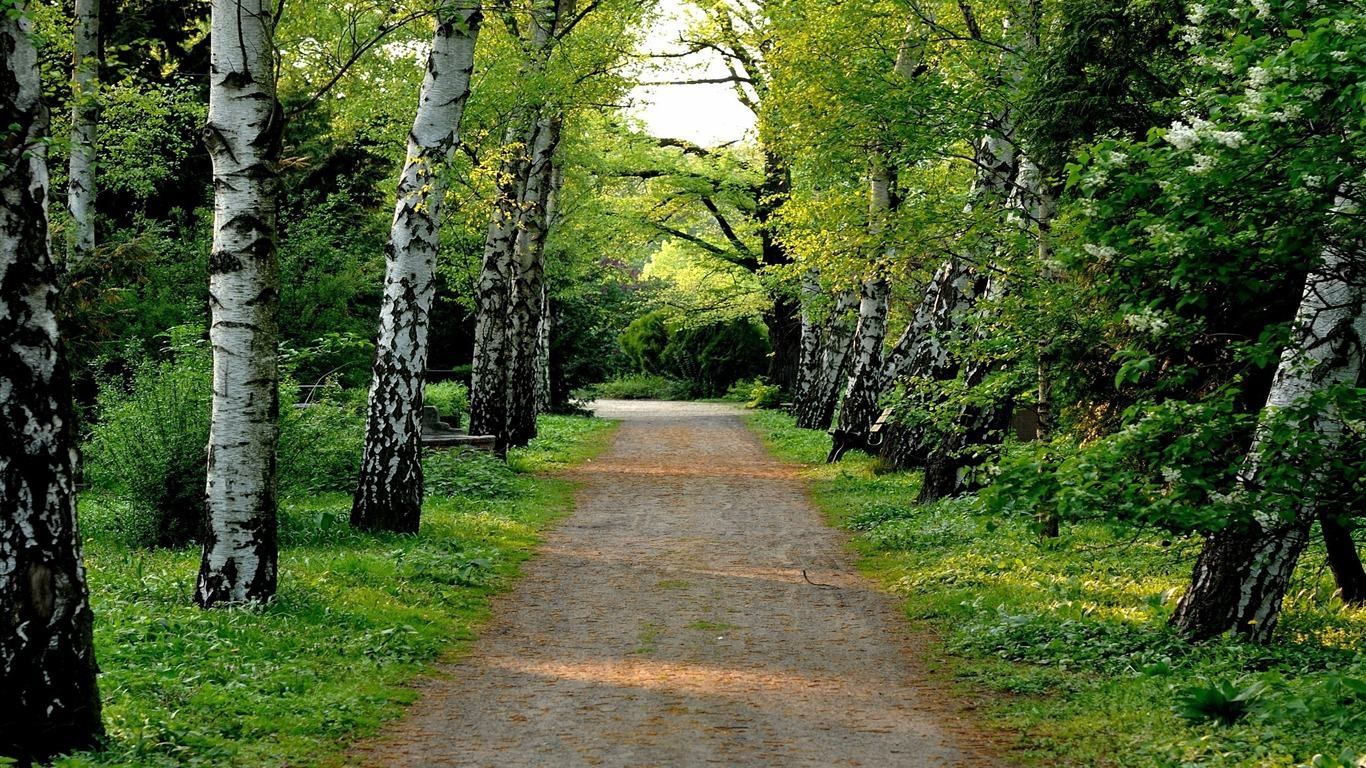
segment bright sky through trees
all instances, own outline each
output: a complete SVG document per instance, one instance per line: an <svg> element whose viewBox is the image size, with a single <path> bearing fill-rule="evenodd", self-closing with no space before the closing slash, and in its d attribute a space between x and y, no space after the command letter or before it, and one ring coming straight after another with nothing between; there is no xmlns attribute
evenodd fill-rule
<svg viewBox="0 0 1366 768"><path fill-rule="evenodd" d="M656 136L678 138L709 146L738 140L754 127L755 116L737 100L730 84L691 84L686 85L638 86L631 91L633 113L643 121L648 132ZM680 59L648 59L641 68L641 79L644 83L727 76L727 71L718 55L713 52L702 52ZM660 4L660 14L643 43L643 53L669 53L684 50L679 38L697 12L680 0L663 0Z"/></svg>

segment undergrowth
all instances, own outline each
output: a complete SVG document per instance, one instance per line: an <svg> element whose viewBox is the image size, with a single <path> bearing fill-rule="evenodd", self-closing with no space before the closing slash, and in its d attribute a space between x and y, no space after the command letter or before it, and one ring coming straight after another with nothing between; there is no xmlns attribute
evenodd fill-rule
<svg viewBox="0 0 1366 768"><path fill-rule="evenodd" d="M333 764L348 743L376 730L417 696L406 684L444 653L458 652L487 615L489 596L506 586L533 549L543 526L569 509L572 491L569 481L531 474L584 460L605 442L606 421L550 415L540 420L541 435L528 449L514 450L507 465L485 457L433 452L427 460L428 496L418 536L360 533L348 527L349 496L336 492L288 497L281 505L280 591L266 607L199 610L190 599L199 557L198 549L149 549L131 546L118 535L122 504L108 496L84 495L79 502L88 533L85 544L108 744L106 752L77 754L57 761L58 766L301 766Z"/></svg>
<svg viewBox="0 0 1366 768"><path fill-rule="evenodd" d="M833 523L852 530L866 572L903 600L909 619L935 629L953 676L966 694L980 700L987 725L1020 736L1014 759L1028 765L1155 766L1357 766L1366 752L1366 658L1358 651L1366 642L1366 611L1341 607L1320 556L1306 555L1272 646L1256 646L1228 639L1193 646L1174 634L1166 623L1186 582L1199 541L1098 524L1065 526L1061 539L1041 540L1032 531L1029 520L992 518L970 497L917 506L918 473L882 473L874 459L853 453L834 466L822 463L831 443L824 433L797 429L785 413L759 410L748 419L778 456L806 464L814 499Z"/></svg>

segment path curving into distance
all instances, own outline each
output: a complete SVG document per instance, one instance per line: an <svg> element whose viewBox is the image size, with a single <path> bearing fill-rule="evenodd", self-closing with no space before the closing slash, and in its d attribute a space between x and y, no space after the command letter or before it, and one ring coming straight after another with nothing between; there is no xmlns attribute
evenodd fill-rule
<svg viewBox="0 0 1366 768"><path fill-rule="evenodd" d="M389 767L486 766L946 766L1003 764L987 755L988 742L955 717L939 692L918 676L917 645L892 601L853 571L842 534L824 527L793 467L772 459L732 407L711 404L607 401L597 403L598 415L623 422L608 451L569 473L581 485L573 514L554 529L516 587L494 602L494 618L466 657L420 685L422 697L403 719L353 757L357 765Z"/></svg>

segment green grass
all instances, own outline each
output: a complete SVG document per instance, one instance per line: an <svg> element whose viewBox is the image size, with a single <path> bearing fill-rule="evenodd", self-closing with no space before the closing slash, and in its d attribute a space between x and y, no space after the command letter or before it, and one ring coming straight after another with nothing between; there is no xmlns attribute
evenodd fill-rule
<svg viewBox="0 0 1366 768"><path fill-rule="evenodd" d="M1028 521L988 518L970 498L917 506L918 473L879 473L875 460L853 453L838 465L823 465L830 438L823 433L797 429L785 413L761 411L749 415L750 423L778 456L806 464L813 498L833 524L852 530L865 572L903 600L908 618L940 639L949 683L979 702L984 725L1021 736L1014 759L1026 765L1109 766L1353 766L1366 745L1366 611L1343 608L1332 596L1333 586L1320 555L1309 554L1302 563L1274 644L1263 648L1227 639L1192 647L1165 626L1188 576L1199 541L1165 539L1160 534L1092 525L1066 526L1062 538L1044 542L1029 531Z"/></svg>
<svg viewBox="0 0 1366 768"><path fill-rule="evenodd" d="M70 756L55 763L62 766L304 766L336 763L346 745L397 716L416 694L404 684L430 669L437 658L459 652L487 617L489 596L507 586L538 541L541 529L571 508L573 487L567 480L539 475L586 459L605 444L611 425L599 419L551 416L541 418L541 437L527 449L514 451L507 465L487 457L459 460L451 453L428 459L429 483L452 493L429 494L418 536L362 534L347 526L350 498L340 493L289 499L281 503L282 545L279 597L264 607L201 611L190 602L198 551L134 549L118 541L117 506L83 497L82 516L88 522L86 548L105 721L110 735L107 751Z"/></svg>

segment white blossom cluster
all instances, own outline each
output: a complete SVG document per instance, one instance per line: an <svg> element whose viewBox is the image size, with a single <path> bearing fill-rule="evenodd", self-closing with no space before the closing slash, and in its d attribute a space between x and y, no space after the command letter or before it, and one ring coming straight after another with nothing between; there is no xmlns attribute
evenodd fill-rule
<svg viewBox="0 0 1366 768"><path fill-rule="evenodd" d="M1240 131L1233 130L1227 131L1217 130L1214 123L1198 118L1191 118L1190 126L1181 120L1174 121L1164 136L1165 140L1181 151L1191 150L1203 141L1208 141L1227 148L1236 149L1244 143L1245 135Z"/></svg>
<svg viewBox="0 0 1366 768"><path fill-rule="evenodd" d="M381 46L381 50L390 61L396 62L406 58L411 59L420 67L425 65L431 51L431 43L418 40L388 42Z"/></svg>
<svg viewBox="0 0 1366 768"><path fill-rule="evenodd" d="M1151 308L1145 308L1137 312L1129 314L1124 317L1124 323L1135 330L1156 336L1166 331L1170 324L1168 320L1159 313Z"/></svg>

